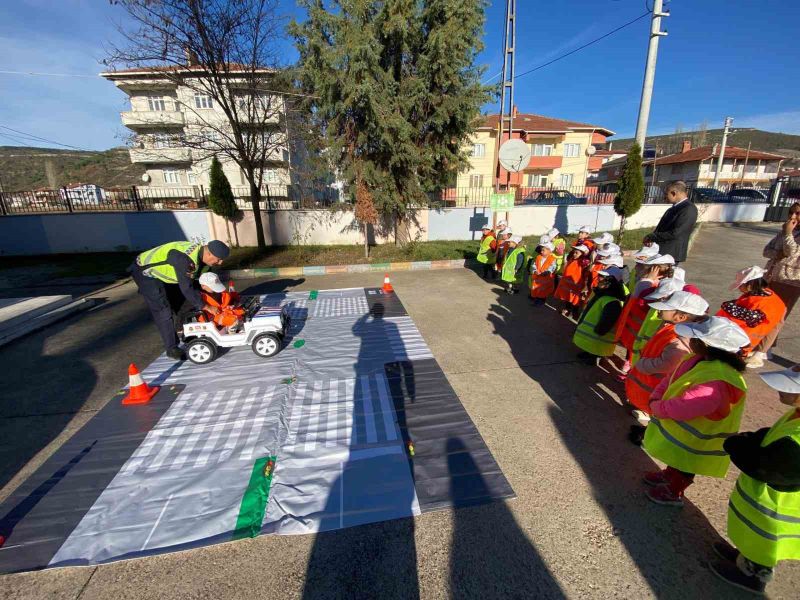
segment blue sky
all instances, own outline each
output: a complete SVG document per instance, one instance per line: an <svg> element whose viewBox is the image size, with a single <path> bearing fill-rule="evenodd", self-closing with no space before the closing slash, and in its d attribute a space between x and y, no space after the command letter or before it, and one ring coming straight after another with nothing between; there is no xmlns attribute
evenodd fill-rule
<svg viewBox="0 0 800 600"><path fill-rule="evenodd" d="M800 3L787 0L676 0L668 4L673 15L663 22L670 35L661 41L649 134L669 133L679 125L690 130L707 118L710 127L720 127L726 114L734 116L734 126L800 133L800 64L796 31L800 22ZM126 97L110 83L95 76L102 68L104 45L115 35L114 22L123 18L119 8L104 0L0 0L0 70L85 75L81 77L0 75L0 125L81 148L103 149L121 144L124 133L117 113L127 109ZM517 80L516 103L522 111L598 124L616 131L619 138L634 134L650 20L645 18L608 38L561 61ZM601 35L645 12L645 0L518 0L517 73L544 63ZM485 45L479 61L487 66L485 80L501 71L505 0L493 0L487 10ZM48 145L0 128L0 145ZM286 14L298 14L294 1L282 0Z"/></svg>

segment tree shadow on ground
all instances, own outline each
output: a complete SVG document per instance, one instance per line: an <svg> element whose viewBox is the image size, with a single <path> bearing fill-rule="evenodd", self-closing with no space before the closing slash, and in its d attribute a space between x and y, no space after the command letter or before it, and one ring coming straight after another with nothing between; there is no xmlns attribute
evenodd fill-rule
<svg viewBox="0 0 800 600"><path fill-rule="evenodd" d="M655 505L645 498L641 475L657 466L641 449L634 446L626 439L628 428L634 422L618 398L625 396L622 386L612 378L613 369L585 366L572 357L579 351L570 344L575 325L548 309L532 309L523 295L509 296L498 290L497 301L487 318L494 324L497 334L505 339L525 375L541 387L553 404L546 408L565 445L591 485L593 497L604 513L607 523L589 524L593 528L599 528L604 539L596 540L588 530L587 535L599 548L609 543L620 543L631 557L653 593L660 598L685 598L688 590L707 597L738 597L736 590L717 580L705 564L719 535L702 512L689 499L683 509ZM538 338L552 347L533 351L531 341ZM648 596L649 590L641 590L633 596ZM619 582L631 580L621 572ZM536 332L548 332L539 338Z"/></svg>

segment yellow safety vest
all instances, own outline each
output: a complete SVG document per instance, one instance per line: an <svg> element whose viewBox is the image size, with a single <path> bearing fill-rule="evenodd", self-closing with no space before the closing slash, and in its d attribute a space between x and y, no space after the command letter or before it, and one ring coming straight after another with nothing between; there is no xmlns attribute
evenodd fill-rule
<svg viewBox="0 0 800 600"><path fill-rule="evenodd" d="M730 465L730 458L723 448L724 439L738 433L746 398L746 394L737 403L732 405L729 415L718 422L701 416L687 421L677 421L670 419L662 419L652 416L645 432L643 447L653 457L676 469L686 472L720 478L724 478ZM745 392L747 385L742 375L732 367L720 361L703 360L678 378L674 379L677 369L671 376L669 385L662 399L667 400L680 395L693 386L712 381L723 381ZM685 360L691 359L694 355L690 355Z"/></svg>
<svg viewBox="0 0 800 600"><path fill-rule="evenodd" d="M605 306L612 302L623 303L618 299L612 296L603 296L593 303L590 309L584 311L577 326L572 342L579 348L596 356L613 356L616 346L615 337L615 327L601 337L595 332L595 328L599 322Z"/></svg>
<svg viewBox="0 0 800 600"><path fill-rule="evenodd" d="M480 247L477 256L477 262L484 264L494 264L496 261L496 253L491 251L491 243L497 239L493 235L487 235L480 243Z"/></svg>
<svg viewBox="0 0 800 600"><path fill-rule="evenodd" d="M631 362L634 366L641 356L641 353L644 347L649 341L658 331L664 322L659 318L658 313L655 309L650 308L636 336L633 347L633 353Z"/></svg>
<svg viewBox="0 0 800 600"><path fill-rule="evenodd" d="M178 282L178 278L173 266L166 262L169 252L175 250L187 254L194 266L194 270L188 274L193 278L199 273L201 265L201 253L204 246L200 243L181 241L164 244L137 255L136 262L143 270L143 274L166 283L174 284Z"/></svg>
<svg viewBox="0 0 800 600"><path fill-rule="evenodd" d="M520 283L524 276L524 269L521 268L517 274L516 268L517 256L520 254L525 255L526 248L522 246L517 246L508 253L504 260L501 275L502 281L509 283Z"/></svg>
<svg viewBox="0 0 800 600"><path fill-rule="evenodd" d="M737 481L729 502L728 511L728 535L740 552L751 561L772 568L778 561L790 559L800 560L800 492L780 492L742 472ZM800 419L790 419L796 413L793 408L777 421L760 443L762 448L782 438L790 438L800 445Z"/></svg>

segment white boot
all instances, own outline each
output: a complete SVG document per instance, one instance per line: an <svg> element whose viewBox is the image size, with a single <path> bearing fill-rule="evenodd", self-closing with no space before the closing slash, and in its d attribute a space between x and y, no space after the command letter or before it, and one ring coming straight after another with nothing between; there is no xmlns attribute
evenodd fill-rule
<svg viewBox="0 0 800 600"><path fill-rule="evenodd" d="M746 361L747 368L754 369L760 368L764 366L764 363L767 358L767 354L762 352L754 352Z"/></svg>

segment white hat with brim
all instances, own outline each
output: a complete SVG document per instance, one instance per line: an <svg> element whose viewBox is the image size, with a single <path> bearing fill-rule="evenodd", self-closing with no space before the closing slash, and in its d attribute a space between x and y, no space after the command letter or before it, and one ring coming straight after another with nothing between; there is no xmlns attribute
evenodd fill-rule
<svg viewBox="0 0 800 600"><path fill-rule="evenodd" d="M497 222L497 226L500 227L508 226L507 225L507 221L503 220L501 220Z"/></svg>
<svg viewBox="0 0 800 600"><path fill-rule="evenodd" d="M503 235L510 235L513 233L511 227L506 227L502 232Z"/></svg>
<svg viewBox="0 0 800 600"><path fill-rule="evenodd" d="M597 244L613 243L614 239L613 235L609 233L604 233L596 238L594 238L591 240Z"/></svg>
<svg viewBox="0 0 800 600"><path fill-rule="evenodd" d="M578 233L591 233L589 226L585 225L583 227L582 225L578 231Z"/></svg>
<svg viewBox="0 0 800 600"><path fill-rule="evenodd" d="M623 273L620 267L615 266L611 266L606 269L600 271L598 275L605 277L611 277L621 282L623 277Z"/></svg>
<svg viewBox="0 0 800 600"><path fill-rule="evenodd" d="M620 247L612 242L609 242L602 247L597 249L598 256L605 257L610 256L621 255L621 251Z"/></svg>
<svg viewBox="0 0 800 600"><path fill-rule="evenodd" d="M199 279L200 284L209 288L214 292L219 293L224 292L226 288L221 282L218 275L212 272L206 272L201 275Z"/></svg>
<svg viewBox="0 0 800 600"><path fill-rule="evenodd" d="M509 241L519 244L521 243L523 238L520 236L512 236Z"/></svg>
<svg viewBox="0 0 800 600"><path fill-rule="evenodd" d="M653 244L650 246L644 246L640 249L634 253L635 262L640 264L645 262L649 259L659 254L659 244Z"/></svg>
<svg viewBox="0 0 800 600"><path fill-rule="evenodd" d="M551 242L546 242L539 245L543 248L546 248L553 252L554 248L554 244Z"/></svg>
<svg viewBox="0 0 800 600"><path fill-rule="evenodd" d="M656 254L643 263L649 266L666 264L664 265L675 265L675 260L673 256L669 254L659 255L661 254Z"/></svg>
<svg viewBox="0 0 800 600"><path fill-rule="evenodd" d="M766 270L759 266L752 266L741 270L737 273L735 282L729 286L729 290L733 290L750 281L764 277Z"/></svg>
<svg viewBox="0 0 800 600"><path fill-rule="evenodd" d="M588 247L582 244L578 244L580 245L573 245L572 248L580 251L584 253L584 254L588 254L590 251Z"/></svg>
<svg viewBox="0 0 800 600"><path fill-rule="evenodd" d="M676 325L674 330L677 335L686 338L697 338L707 345L727 352L736 353L743 347L750 343L749 337L740 326L723 317L712 316L702 322L690 323L683 323Z"/></svg>
<svg viewBox="0 0 800 600"><path fill-rule="evenodd" d="M481 230L491 230L492 228L492 226L487 223L481 227Z"/></svg>
<svg viewBox="0 0 800 600"><path fill-rule="evenodd" d="M787 393L800 393L800 364L788 369L760 374L760 376L767 385L777 391Z"/></svg>
<svg viewBox="0 0 800 600"><path fill-rule="evenodd" d="M547 232L548 238L549 236L551 240L552 239L556 238L559 234L560 233L558 229L557 228L553 228Z"/></svg>
<svg viewBox="0 0 800 600"><path fill-rule="evenodd" d="M545 244L551 241L551 238L548 236L550 235L541 235L539 239L539 243L540 245Z"/></svg>
<svg viewBox="0 0 800 600"><path fill-rule="evenodd" d="M651 301L654 300L661 300L667 298L676 292L682 290L686 284L685 281L676 277L671 278L666 278L661 280L655 291L645 297L645 300Z"/></svg>
<svg viewBox="0 0 800 600"><path fill-rule="evenodd" d="M623 258L620 254L607 257L601 258L598 262L605 265L614 266L621 268L623 267Z"/></svg>
<svg viewBox="0 0 800 600"><path fill-rule="evenodd" d="M651 303L650 308L660 311L665 310L675 310L698 316L705 315L709 306L708 302L699 295L680 290L674 293L667 299Z"/></svg>

